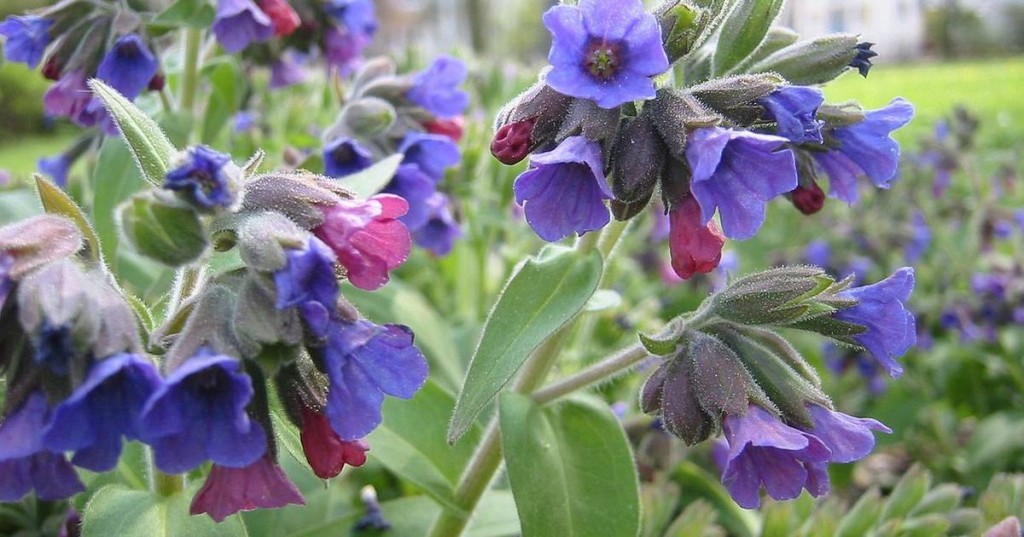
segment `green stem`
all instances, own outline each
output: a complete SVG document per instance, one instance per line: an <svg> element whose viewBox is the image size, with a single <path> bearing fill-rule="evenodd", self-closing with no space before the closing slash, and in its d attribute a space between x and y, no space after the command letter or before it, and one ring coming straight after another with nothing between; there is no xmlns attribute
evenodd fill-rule
<svg viewBox="0 0 1024 537"><path fill-rule="evenodd" d="M543 387L532 395L533 400L539 404L545 404L586 387L615 377L625 372L651 355L638 343L619 351L575 374Z"/></svg>
<svg viewBox="0 0 1024 537"><path fill-rule="evenodd" d="M149 469L150 485L151 490L162 496L171 496L184 490L185 484L185 478L184 474L168 474L161 471L156 468L152 449L147 447L146 452L146 457Z"/></svg>
<svg viewBox="0 0 1024 537"><path fill-rule="evenodd" d="M181 110L190 115L194 115L194 110L197 92L200 63L200 51L203 35L201 30L197 28L187 28L185 34L184 67L183 71L181 92L179 96L179 102Z"/></svg>

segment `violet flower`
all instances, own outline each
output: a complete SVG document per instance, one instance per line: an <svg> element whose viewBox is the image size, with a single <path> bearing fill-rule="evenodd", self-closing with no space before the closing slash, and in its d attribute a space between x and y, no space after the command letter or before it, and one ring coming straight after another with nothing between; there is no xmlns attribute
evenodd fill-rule
<svg viewBox="0 0 1024 537"><path fill-rule="evenodd" d="M722 482L737 503L744 508L753 509L760 505L759 489L763 486L770 497L779 500L796 499L805 487L812 496L821 496L829 491L829 477L824 463L830 461L832 455L828 447L817 437L784 424L777 417L758 406L752 404L745 415L727 415L722 426L730 449L725 459Z"/></svg>
<svg viewBox="0 0 1024 537"><path fill-rule="evenodd" d="M37 167L40 173L50 177L53 182L59 187L64 188L67 184L67 176L71 163L66 154L61 153L53 156L40 158L37 162Z"/></svg>
<svg viewBox="0 0 1024 537"><path fill-rule="evenodd" d="M164 188L185 192L193 203L200 209L228 208L235 204L241 176L241 169L233 163L230 155L218 152L204 145L189 147L180 157L165 177Z"/></svg>
<svg viewBox="0 0 1024 537"><path fill-rule="evenodd" d="M97 69L96 76L130 100L134 99L147 87L158 70L158 61L138 34L128 34L118 38L104 56Z"/></svg>
<svg viewBox="0 0 1024 537"><path fill-rule="evenodd" d="M325 411L335 432L344 441L360 440L374 430L381 421L381 406L386 395L409 399L424 385L429 371L426 360L413 342L413 332L406 327L398 325L377 325L365 320L353 322L334 321L329 329L327 343L323 350L323 359L330 384Z"/></svg>
<svg viewBox="0 0 1024 537"><path fill-rule="evenodd" d="M905 354L916 342L915 320L911 311L905 306L914 287L914 269L905 267L898 270L888 278L871 285L851 288L838 293L839 298L858 300L858 305L838 311L835 315L837 319L850 323L861 325L867 328L866 332L853 336L854 340L867 349L892 377L898 377L904 370L894 359Z"/></svg>
<svg viewBox="0 0 1024 537"><path fill-rule="evenodd" d="M701 207L703 224L709 222L717 208L726 237L741 240L753 237L765 220L766 202L795 189L798 183L796 165L792 152L784 148L785 138L737 130L710 127L697 129L689 135L685 153L692 172L691 190Z"/></svg>
<svg viewBox="0 0 1024 537"><path fill-rule="evenodd" d="M824 96L821 90L812 87L800 86L783 86L757 101L765 108L767 117L776 122L776 134L798 144L813 142L823 143L821 128L824 123L815 117L817 110L824 102Z"/></svg>
<svg viewBox="0 0 1024 537"><path fill-rule="evenodd" d="M325 174L332 177L344 177L360 171L369 167L373 164L373 152L351 137L339 137L332 140L325 145L323 152Z"/></svg>
<svg viewBox="0 0 1024 537"><path fill-rule="evenodd" d="M304 499L299 491L279 465L269 457L262 457L250 465L240 468L232 468L214 464L203 486L197 493L190 507L190 514L195 515L205 513L218 523L236 512L265 508L276 508L291 504L304 505Z"/></svg>
<svg viewBox="0 0 1024 537"><path fill-rule="evenodd" d="M362 63L362 51L371 43L371 36L364 34L331 26L324 32L324 39L323 48L326 61L332 68L336 69L341 76L348 76Z"/></svg>
<svg viewBox="0 0 1024 537"><path fill-rule="evenodd" d="M655 88L652 78L668 69L669 65L663 46L660 27L655 17L644 10L643 2L639 0L627 0L612 2L597 0L581 0L577 6L560 5L550 8L543 16L543 22L552 35L552 44L548 57L553 68L548 74L546 81L550 87L565 95L594 100L600 107L611 109L630 101L655 98Z"/></svg>
<svg viewBox="0 0 1024 537"><path fill-rule="evenodd" d="M848 65L851 67L856 68L861 76L866 78L870 70L873 65L870 59L878 55L875 51L870 50L874 43L867 42L857 43L855 50L855 55Z"/></svg>
<svg viewBox="0 0 1024 537"><path fill-rule="evenodd" d="M426 224L431 215L428 200L437 193L436 188L437 181L425 172L416 164L401 164L392 179L382 192L402 197L408 204L408 211L399 218L411 232L417 230Z"/></svg>
<svg viewBox="0 0 1024 537"><path fill-rule="evenodd" d="M830 462L841 463L847 463L862 459L870 453L876 442L871 430L892 433L891 429L876 420L868 418L858 418L814 404L809 404L808 408L814 425L808 432L818 438L831 452Z"/></svg>
<svg viewBox="0 0 1024 537"><path fill-rule="evenodd" d="M459 163L460 159L459 147L448 137L434 134L415 132L410 132L403 139L397 150L404 154L403 163L417 164L423 171L436 181L442 181L446 169Z"/></svg>
<svg viewBox="0 0 1024 537"><path fill-rule="evenodd" d="M93 364L84 383L76 388L69 398L55 408L50 423L43 434L43 443L48 450L55 452L74 451L73 464L97 472L108 471L116 466L122 447L122 436L130 440L138 439L139 417L144 405L161 383L161 379L154 365L141 355L123 353L105 359Z"/></svg>
<svg viewBox="0 0 1024 537"><path fill-rule="evenodd" d="M431 65L421 72L412 77L412 86L405 94L410 101L422 107L435 116L443 118L449 118L457 116L465 110L469 102L468 94L457 87L465 81L468 73L465 65L461 60L448 56L441 56L433 61Z"/></svg>
<svg viewBox="0 0 1024 537"><path fill-rule="evenodd" d="M6 37L4 44L4 57L8 61L25 63L29 67L34 69L40 61L50 41L49 30L53 23L51 20L31 15L22 16L12 15L5 19L0 25L0 34Z"/></svg>
<svg viewBox="0 0 1024 537"><path fill-rule="evenodd" d="M310 237L306 249L286 249L287 264L273 275L277 291L276 308L281 309L297 306L303 317L314 333L320 336L325 334L329 318L333 315L338 292L338 287L335 271L335 255L324 243L315 237Z"/></svg>
<svg viewBox="0 0 1024 537"><path fill-rule="evenodd" d="M217 39L226 50L231 53L240 52L254 42L262 42L267 41L273 37L275 29L270 17L265 13L251 0L219 0L212 28Z"/></svg>
<svg viewBox="0 0 1024 537"><path fill-rule="evenodd" d="M289 49L283 53L280 57L275 60L271 67L271 78L268 85L269 89L279 89L302 83L306 80L308 74L304 66L305 60L304 55L293 50Z"/></svg>
<svg viewBox="0 0 1024 537"><path fill-rule="evenodd" d="M436 192L425 202L430 216L422 227L415 229L412 233L414 242L419 246L424 248L439 256L447 255L453 249L455 240L461 237L463 233L458 223L454 218L451 211L451 204L449 198L444 193Z"/></svg>
<svg viewBox="0 0 1024 537"><path fill-rule="evenodd" d="M158 468L167 473L181 473L195 468L207 460L226 467L241 468L251 465L264 455L268 446L264 427L257 421L251 420L245 409L255 393L250 377L242 371L242 365L237 359L204 349L190 358L168 376L165 382L156 390L143 409L140 424L140 437L153 448L155 462Z"/></svg>
<svg viewBox="0 0 1024 537"><path fill-rule="evenodd" d="M50 414L45 395L39 391L31 393L24 402L0 422L0 502L16 502L34 488L38 499L50 501L67 498L86 489L77 476L73 468L63 455L49 452L43 446L42 436L48 422Z"/></svg>
<svg viewBox="0 0 1024 537"><path fill-rule="evenodd" d="M530 155L531 167L515 180L514 187L516 202L523 207L528 223L538 236L549 242L557 241L574 233L580 234L601 229L610 221L609 212L603 201L613 197L603 172L603 159L600 146L582 136L573 136L566 139L551 151Z"/></svg>

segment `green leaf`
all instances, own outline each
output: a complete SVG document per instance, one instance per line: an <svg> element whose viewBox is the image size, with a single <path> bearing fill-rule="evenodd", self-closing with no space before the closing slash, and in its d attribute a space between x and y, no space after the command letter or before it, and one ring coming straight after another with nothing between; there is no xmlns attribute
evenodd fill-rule
<svg viewBox="0 0 1024 537"><path fill-rule="evenodd" d="M643 346L650 353L659 356L667 356L673 354L677 349L679 342L679 336L660 339L652 336L648 336L638 332L637 334Z"/></svg>
<svg viewBox="0 0 1024 537"><path fill-rule="evenodd" d="M739 537L753 537L760 534L761 526L761 520L757 511L746 510L738 506L719 481L718 476L712 474L706 469L689 460L684 460L675 469L672 477L679 485L683 493L681 504L687 505L699 499L707 500L714 505L718 513L718 523L725 528L730 534Z"/></svg>
<svg viewBox="0 0 1024 537"><path fill-rule="evenodd" d="M601 289L596 291L587 303L585 307L585 312L596 312L614 309L622 304L622 297L617 291L609 289Z"/></svg>
<svg viewBox="0 0 1024 537"><path fill-rule="evenodd" d="M212 144L232 116L239 108L243 96L240 81L244 79L238 64L230 59L226 59L207 64L203 70L204 77L209 83L212 89L202 123L201 139L203 143Z"/></svg>
<svg viewBox="0 0 1024 537"><path fill-rule="evenodd" d="M93 227L80 207L61 189L48 180L35 173L35 182L40 202L47 213L67 217L75 223L84 238L86 254L88 258L95 262L102 260L102 254L99 240Z"/></svg>
<svg viewBox="0 0 1024 537"><path fill-rule="evenodd" d="M231 517L220 523L216 523L206 515L196 516L189 515L189 505L193 494L181 493L166 497L159 496L147 491L131 490L114 484L100 489L87 504L83 514L82 537L184 537L201 535L205 537L238 537L247 535L246 528L239 517Z"/></svg>
<svg viewBox="0 0 1024 537"><path fill-rule="evenodd" d="M454 406L454 397L431 380L409 402L388 397L383 408L383 422L368 438L371 448L370 455L378 460L391 471L421 488L434 499L452 509L459 510L452 498L453 491L463 469L467 464L480 437L479 428L473 428L468 433L468 441L453 447L448 445L444 434L445 426Z"/></svg>
<svg viewBox="0 0 1024 537"><path fill-rule="evenodd" d="M888 521L902 518L914 508L924 497L931 485L931 475L919 465L915 465L903 476L891 493L880 517L880 521Z"/></svg>
<svg viewBox="0 0 1024 537"><path fill-rule="evenodd" d="M372 166L359 172L340 178L338 183L352 191L360 198L367 198L381 191L392 179L404 157L400 154L393 154L376 163Z"/></svg>
<svg viewBox="0 0 1024 537"><path fill-rule="evenodd" d="M631 449L621 425L606 405L582 400L571 400L546 408L539 407L529 397L510 392L501 395L500 416L502 443L509 479L525 535L558 537L600 535L629 536L638 534L640 529L639 487Z"/></svg>
<svg viewBox="0 0 1024 537"><path fill-rule="evenodd" d="M736 3L722 25L713 61L713 74L720 76L728 73L755 51L765 38L772 23L778 15L785 0L745 0Z"/></svg>
<svg viewBox="0 0 1024 537"><path fill-rule="evenodd" d="M602 273L602 258L596 250L582 257L572 250L558 247L545 250L537 257L525 261L513 273L485 324L457 402L448 433L448 442L454 442L468 429L476 417L511 379L529 355L538 345L564 325L582 309L596 290Z"/></svg>
<svg viewBox="0 0 1024 537"><path fill-rule="evenodd" d="M0 192L0 225L6 224L21 220L42 213L42 208L37 195L30 190L26 189L18 189Z"/></svg>
<svg viewBox="0 0 1024 537"><path fill-rule="evenodd" d="M104 104L117 124L139 169L150 183L157 186L161 185L170 166L171 159L177 151L157 123L119 93L97 79L90 79L89 84L93 92Z"/></svg>
<svg viewBox="0 0 1024 537"><path fill-rule="evenodd" d="M159 35L176 28L186 27L207 29L212 23L215 17L214 9L208 0L177 0L152 20L148 26L151 33Z"/></svg>

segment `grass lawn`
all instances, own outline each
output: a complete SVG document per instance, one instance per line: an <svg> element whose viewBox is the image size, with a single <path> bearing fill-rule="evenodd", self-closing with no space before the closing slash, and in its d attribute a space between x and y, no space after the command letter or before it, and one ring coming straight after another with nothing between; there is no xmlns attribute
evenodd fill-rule
<svg viewBox="0 0 1024 537"><path fill-rule="evenodd" d="M0 141L0 169L6 170L11 173L14 178L27 179L36 171L36 163L39 158L56 154L66 149L77 136L73 129L63 129L51 135L37 135Z"/></svg>
<svg viewBox="0 0 1024 537"><path fill-rule="evenodd" d="M870 109L886 105L893 97L901 96L913 103L917 111L915 120L898 134L901 141L916 140L932 128L939 119L949 116L954 106L963 105L981 118L980 136L982 147L1003 148L1020 147L1024 141L1024 66L1024 58L1017 58L911 65L880 65L872 69L867 80L850 72L825 89L829 102L855 100Z"/></svg>

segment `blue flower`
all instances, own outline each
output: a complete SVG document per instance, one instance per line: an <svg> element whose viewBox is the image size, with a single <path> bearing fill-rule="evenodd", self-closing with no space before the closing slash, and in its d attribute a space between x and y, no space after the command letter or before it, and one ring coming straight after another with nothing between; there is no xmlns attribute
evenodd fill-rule
<svg viewBox="0 0 1024 537"><path fill-rule="evenodd" d="M403 139L397 150L404 154L403 163L415 164L437 182L444 178L446 168L456 165L460 162L460 154L458 146L446 136L419 132L410 132Z"/></svg>
<svg viewBox="0 0 1024 537"><path fill-rule="evenodd" d="M327 344L323 351L323 360L330 383L325 411L335 431L342 440L352 441L364 438L381 423L381 407L385 394L402 398L411 398L425 382L429 372L426 360L413 343L413 333L406 327L398 325L377 325L365 320L360 320L353 323L335 320L329 328Z"/></svg>
<svg viewBox="0 0 1024 537"><path fill-rule="evenodd" d="M911 235L910 240L904 249L904 255L907 263L914 263L920 259L927 250L931 243L932 237L932 233L922 212L917 210L913 216L911 222Z"/></svg>
<svg viewBox="0 0 1024 537"><path fill-rule="evenodd" d="M780 137L715 127L695 129L689 136L685 153L692 172L691 190L701 207L703 224L709 222L717 208L726 237L742 240L754 236L765 220L766 202L795 189L798 183L795 159L791 151L782 149L787 140Z"/></svg>
<svg viewBox="0 0 1024 537"><path fill-rule="evenodd" d="M242 371L242 364L235 358L202 350L173 371L147 402L142 412L140 437L154 449L156 466L166 473L179 473L192 470L208 459L224 467L241 468L256 462L266 451L267 441L263 425L250 418L245 409L254 395L251 378Z"/></svg>
<svg viewBox="0 0 1024 537"><path fill-rule="evenodd" d="M115 467L121 452L121 436L131 440L138 438L139 416L145 403L161 383L161 379L154 366L146 359L139 355L123 353L102 360L92 366L84 383L73 391L70 397L55 408L51 421L43 435L43 443L48 450L56 452L76 451L72 461L77 466L98 472L106 471Z"/></svg>
<svg viewBox="0 0 1024 537"><path fill-rule="evenodd" d="M75 348L75 344L70 324L54 324L49 318L44 318L37 332L33 337L34 361L57 375L67 375L71 358L79 355Z"/></svg>
<svg viewBox="0 0 1024 537"><path fill-rule="evenodd" d="M372 39L369 35L338 28L339 27L331 26L325 31L323 47L325 58L328 65L335 69L343 76L347 76L359 66L362 60L362 52Z"/></svg>
<svg viewBox="0 0 1024 537"><path fill-rule="evenodd" d="M48 31L54 21L40 17L28 15L30 16L10 16L0 24L0 34L7 38L4 44L4 58L9 61L26 63L30 68L35 68L41 59L50 40Z"/></svg>
<svg viewBox="0 0 1024 537"><path fill-rule="evenodd" d="M804 251L804 260L809 264L824 268L830 266L830 248L827 242L819 239L813 241L807 245Z"/></svg>
<svg viewBox="0 0 1024 537"><path fill-rule="evenodd" d="M67 498L85 489L71 465L63 455L51 453L43 448L42 436L49 419L49 408L44 394L38 391L33 393L0 423L0 502L16 502L34 488L38 498L49 501Z"/></svg>
<svg viewBox="0 0 1024 537"><path fill-rule="evenodd" d="M373 152L354 139L346 137L338 137L328 143L323 150L325 174L332 177L344 177L368 168L373 162Z"/></svg>
<svg viewBox="0 0 1024 537"><path fill-rule="evenodd" d="M15 261L13 256L6 252L0 252L0 311L2 311L7 297L12 289L14 284L13 280L10 276L10 271L13 266ZM4 360L0 359L0 364L4 364Z"/></svg>
<svg viewBox="0 0 1024 537"><path fill-rule="evenodd" d="M229 207L235 204L241 171L232 161L230 156L216 151L206 146L201 145L190 147L178 161L175 168L168 172L165 179L164 188L188 193L193 203L202 209L213 209L219 207Z"/></svg>
<svg viewBox="0 0 1024 537"><path fill-rule="evenodd" d="M887 189L896 175L900 151L899 145L891 136L892 132L908 123L915 113L911 104L901 98L896 98L886 107L866 113L863 121L849 126L834 128L829 131L832 138L840 144L836 149L824 152L815 151L811 153L819 167L830 177L830 195L852 204L858 200L857 177L864 174L879 188Z"/></svg>
<svg viewBox="0 0 1024 537"><path fill-rule="evenodd" d="M140 37L136 34L129 34L118 38L110 49L105 54L97 69L97 77L105 82L130 100L136 98L148 86L158 69L158 63L155 57Z"/></svg>
<svg viewBox="0 0 1024 537"><path fill-rule="evenodd" d="M868 42L857 43L855 50L855 55L848 65L857 69L861 75L866 78L873 63L869 60L879 54L869 49L875 44Z"/></svg>
<svg viewBox="0 0 1024 537"><path fill-rule="evenodd" d="M829 479L825 465L831 458L832 454L828 447L817 437L784 424L777 417L758 406L752 404L745 415L728 415L724 421L723 428L729 449L725 459L722 482L737 503L744 508L753 509L760 505L759 489L763 485L768 495L777 500L787 500L797 498L805 487L812 496L816 497L829 492Z"/></svg>
<svg viewBox="0 0 1024 537"><path fill-rule="evenodd" d="M255 128L258 116L252 111L243 110L235 113L232 119L232 123L234 132L239 133L247 132Z"/></svg>
<svg viewBox="0 0 1024 537"><path fill-rule="evenodd" d="M613 197L603 174L603 159L600 146L582 136L574 136L565 139L554 149L545 153L535 154L530 157L531 167L515 180L514 187L516 202L523 207L527 221L541 239L551 242L557 241L573 233L581 234L603 228L609 221L609 212L603 201Z"/></svg>
<svg viewBox="0 0 1024 537"><path fill-rule="evenodd" d="M829 462L842 463L847 463L862 459L873 449L875 442L872 430L892 433L891 429L876 420L868 418L858 418L811 403L808 407L814 426L808 432L818 438L831 452Z"/></svg>
<svg viewBox="0 0 1024 537"><path fill-rule="evenodd" d="M323 337L327 324L335 309L338 291L337 277L335 271L335 255L324 243L315 237L311 237L305 249L286 249L287 264L273 275L277 291L277 309L283 309L297 306L308 324L315 334Z"/></svg>
<svg viewBox="0 0 1024 537"><path fill-rule="evenodd" d="M375 15L373 0L330 0L326 6L327 12L338 22L343 25L348 32L361 35L367 38L372 37L376 31L378 25Z"/></svg>
<svg viewBox="0 0 1024 537"><path fill-rule="evenodd" d="M898 270L888 278L871 285L851 288L839 293L839 297L859 301L855 306L838 311L834 316L839 320L864 326L868 331L853 336L854 340L868 350L894 378L900 375L904 369L894 360L907 352L916 343L916 331L914 315L905 307L914 286L914 269L905 267Z"/></svg>
<svg viewBox="0 0 1024 537"><path fill-rule="evenodd" d="M577 6L560 5L550 8L543 16L543 22L552 35L552 44L548 57L553 68L548 74L546 81L550 87L565 95L594 100L600 107L610 109L630 101L655 98L655 88L652 78L668 69L669 65L662 43L660 27L654 16L645 12L642 0L605 1L601 0L581 0Z"/></svg>
<svg viewBox="0 0 1024 537"><path fill-rule="evenodd" d="M436 192L427 200L426 205L429 212L429 218L422 227L412 230L413 241L419 246L428 249L434 254L440 256L446 255L452 250L455 240L462 236L462 231L452 214L448 197L442 193Z"/></svg>
<svg viewBox="0 0 1024 537"><path fill-rule="evenodd" d="M218 6L212 28L218 40L226 51L233 53L240 52L253 42L263 42L269 40L274 34L274 26L269 16L265 13L251 0L218 0Z"/></svg>
<svg viewBox="0 0 1024 537"><path fill-rule="evenodd" d="M307 60L306 56L293 50L288 50L279 57L271 66L271 77L268 87L272 89L278 89L287 87L304 82L308 76L304 64Z"/></svg>
<svg viewBox="0 0 1024 537"><path fill-rule="evenodd" d="M430 210L428 206L428 201L436 192L436 180L426 173L416 164L402 164L383 192L400 196L408 202L409 207L408 212L398 219L411 231L418 229L427 223L430 216Z"/></svg>
<svg viewBox="0 0 1024 537"><path fill-rule="evenodd" d="M414 103L422 107L435 116L443 118L447 118L460 115L468 105L468 94L457 87L467 78L467 69L463 62L450 56L440 56L428 68L414 76L412 80L412 86L406 93L406 97Z"/></svg>
<svg viewBox="0 0 1024 537"><path fill-rule="evenodd" d="M52 156L40 158L37 162L37 167L41 173L50 177L57 186L64 188L67 183L67 175L71 162L65 154L60 154Z"/></svg>
<svg viewBox="0 0 1024 537"><path fill-rule="evenodd" d="M768 117L777 123L776 134L798 144L812 142L823 143L821 129L823 123L814 116L824 100L824 96L820 89L803 86L785 86L774 91L758 101L764 107Z"/></svg>

